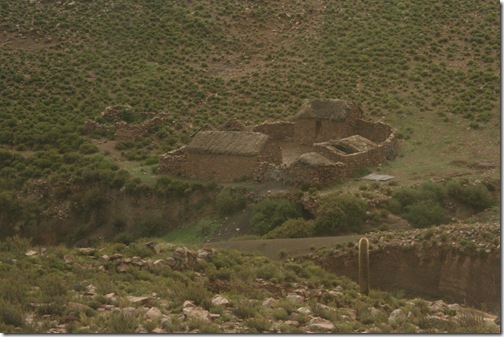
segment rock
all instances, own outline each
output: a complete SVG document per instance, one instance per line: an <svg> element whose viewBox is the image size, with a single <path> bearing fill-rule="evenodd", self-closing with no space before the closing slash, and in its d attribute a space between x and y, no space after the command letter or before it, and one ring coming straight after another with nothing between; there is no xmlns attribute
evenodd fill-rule
<svg viewBox="0 0 504 337"><path fill-rule="evenodd" d="M76 302L68 302L66 306L67 306L67 308L73 309L77 310L82 311L86 310L91 309L90 307L84 304Z"/></svg>
<svg viewBox="0 0 504 337"><path fill-rule="evenodd" d="M165 260L163 259L158 259L154 261L153 264L154 265L160 265L165 264Z"/></svg>
<svg viewBox="0 0 504 337"><path fill-rule="evenodd" d="M135 304L139 304L143 305L147 304L150 300L150 298L148 297L144 297L130 296L126 296L126 297L130 303Z"/></svg>
<svg viewBox="0 0 504 337"><path fill-rule="evenodd" d="M83 255L93 255L96 251L97 250L93 248L89 248L88 247L84 248L79 248L78 251L80 253Z"/></svg>
<svg viewBox="0 0 504 337"><path fill-rule="evenodd" d="M111 292L113 293L109 293L105 295L105 297L106 299L115 300L115 293Z"/></svg>
<svg viewBox="0 0 504 337"><path fill-rule="evenodd" d="M151 307L145 314L145 316L149 318L154 320L159 318L162 316L162 312L157 308L155 307Z"/></svg>
<svg viewBox="0 0 504 337"><path fill-rule="evenodd" d="M301 307L296 310L297 312L305 315L309 315L313 313L312 312L310 308L308 307Z"/></svg>
<svg viewBox="0 0 504 337"><path fill-rule="evenodd" d="M331 321L324 319L320 317L313 317L309 322L308 327L310 331L319 332L330 332L334 331L335 327L333 323Z"/></svg>
<svg viewBox="0 0 504 337"><path fill-rule="evenodd" d="M400 322L406 319L406 315L403 311L402 309L395 309L390 315L388 319L388 322L391 324L395 324Z"/></svg>
<svg viewBox="0 0 504 337"><path fill-rule="evenodd" d="M372 327L368 330L367 331L368 333L373 334L378 334L382 333L382 330L378 327L372 326L374 327Z"/></svg>
<svg viewBox="0 0 504 337"><path fill-rule="evenodd" d="M25 254L25 256L34 256L39 254L34 250L28 250Z"/></svg>
<svg viewBox="0 0 504 337"><path fill-rule="evenodd" d="M161 328L158 327L154 329L150 332L153 333L162 334L166 334L167 332L167 331Z"/></svg>
<svg viewBox="0 0 504 337"><path fill-rule="evenodd" d="M86 290L84 294L84 295L94 297L92 296L96 296L96 287L94 285L90 284L86 287Z"/></svg>
<svg viewBox="0 0 504 337"><path fill-rule="evenodd" d="M116 268L117 272L123 273L126 272L129 268L129 266L123 263L119 264Z"/></svg>
<svg viewBox="0 0 504 337"><path fill-rule="evenodd" d="M147 331L141 324L135 331L135 333L148 333L148 329Z"/></svg>
<svg viewBox="0 0 504 337"><path fill-rule="evenodd" d="M277 306L278 306L279 302L278 300L271 297L266 299L262 302L262 306L266 308L273 308Z"/></svg>
<svg viewBox="0 0 504 337"><path fill-rule="evenodd" d="M194 306L195 307L189 306L183 308L183 314L189 319L196 319L206 323L211 323L211 318L210 313L206 310L200 307Z"/></svg>
<svg viewBox="0 0 504 337"><path fill-rule="evenodd" d="M216 294L212 299L212 304L218 306L226 306L230 304L229 300L220 295Z"/></svg>
<svg viewBox="0 0 504 337"><path fill-rule="evenodd" d="M347 308L343 308L343 309L338 310L341 314L347 317L349 322L355 321L357 317L357 313L356 310Z"/></svg>
<svg viewBox="0 0 504 337"><path fill-rule="evenodd" d="M196 307L196 306L193 301L187 300L185 302L184 300L183 307L183 308L190 307Z"/></svg>
<svg viewBox="0 0 504 337"><path fill-rule="evenodd" d="M382 312L378 309L374 307L370 307L369 310L370 315L374 318L378 317L381 313Z"/></svg>
<svg viewBox="0 0 504 337"><path fill-rule="evenodd" d="M458 304L449 304L448 307L451 310L455 311L459 311L461 310L461 306Z"/></svg>
<svg viewBox="0 0 504 337"><path fill-rule="evenodd" d="M300 295L294 294L290 294L286 296L286 300L290 302L298 304L302 304L304 301L304 297Z"/></svg>
<svg viewBox="0 0 504 337"><path fill-rule="evenodd" d="M317 309L322 310L328 311L330 312L334 312L338 311L334 308L328 306L321 303L317 303L316 306Z"/></svg>

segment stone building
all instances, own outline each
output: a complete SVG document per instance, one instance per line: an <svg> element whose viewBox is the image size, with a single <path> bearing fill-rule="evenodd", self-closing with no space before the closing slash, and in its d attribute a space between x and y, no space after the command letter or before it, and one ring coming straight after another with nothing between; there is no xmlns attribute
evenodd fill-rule
<svg viewBox="0 0 504 337"><path fill-rule="evenodd" d="M281 164L282 159L280 148L270 140L268 136L262 133L241 131L203 131L195 134L188 145L178 153L179 158L185 160L185 165L173 165L165 166L166 172L193 178L225 180L230 181L238 179L252 178L254 172L258 167L259 163L266 162L277 164ZM178 154L173 151L171 157Z"/></svg>
<svg viewBox="0 0 504 337"><path fill-rule="evenodd" d="M328 185L338 179L351 176L362 167L371 167L379 165L386 160L394 160L396 151L396 130L387 124L364 121L362 109L352 103L335 99L305 100L300 109L291 121L268 122L247 128L235 120L225 124L217 131L201 131L196 133L187 146L167 153L160 157L159 172L201 179L216 179L220 181L230 181L247 178L260 182L275 181L296 185Z"/></svg>
<svg viewBox="0 0 504 337"><path fill-rule="evenodd" d="M310 144L326 140L343 138L355 134L355 127L356 121L362 117L362 112L360 108L343 100L335 99L317 99L304 101L295 119L294 134L296 139L303 144Z"/></svg>

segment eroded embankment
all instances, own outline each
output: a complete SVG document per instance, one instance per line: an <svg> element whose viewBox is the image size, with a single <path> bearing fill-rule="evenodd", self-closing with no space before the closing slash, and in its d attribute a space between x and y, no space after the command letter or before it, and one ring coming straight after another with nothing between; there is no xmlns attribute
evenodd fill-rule
<svg viewBox="0 0 504 337"><path fill-rule="evenodd" d="M397 241L390 244L381 243L378 237L371 238L372 246L370 253L370 283L372 288L388 291L404 290L408 295L439 299L466 304L487 311L498 314L500 310L501 292L501 278L500 239L497 244L498 238L493 237L491 242L479 242L480 237L471 237L445 243L434 240L414 241ZM339 275L346 276L358 282L358 253L356 249L341 250L337 249L323 256L312 256L311 258L326 269ZM478 230L469 226L467 229L456 229L457 234L474 233ZM462 248L458 242L470 242Z"/></svg>

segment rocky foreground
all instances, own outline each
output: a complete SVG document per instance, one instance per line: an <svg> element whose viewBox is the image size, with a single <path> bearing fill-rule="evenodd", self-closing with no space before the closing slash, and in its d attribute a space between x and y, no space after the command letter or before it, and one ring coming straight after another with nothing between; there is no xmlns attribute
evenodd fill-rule
<svg viewBox="0 0 504 337"><path fill-rule="evenodd" d="M382 333L500 332L500 326L496 316L458 304L395 297L389 293L373 290L366 296L359 293L357 285L345 277L338 277L309 262L273 262L265 257L225 250L214 250L207 247L193 250L160 242L136 242L128 246L117 244L69 250L63 247L33 247L23 239L16 238L0 243L0 267L3 277L0 281L0 328L1 332L50 333L177 333L189 332L210 333L296 333L313 332L342 333L359 332Z"/></svg>

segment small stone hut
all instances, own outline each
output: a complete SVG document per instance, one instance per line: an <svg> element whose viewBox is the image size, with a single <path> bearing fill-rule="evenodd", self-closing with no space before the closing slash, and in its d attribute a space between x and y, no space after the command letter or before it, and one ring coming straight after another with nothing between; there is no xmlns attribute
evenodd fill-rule
<svg viewBox="0 0 504 337"><path fill-rule="evenodd" d="M294 130L295 137L301 144L311 144L331 139L338 139L350 136L354 134L355 124L363 115L362 110L355 105L339 99L316 99L312 100L305 100L296 116Z"/></svg>
<svg viewBox="0 0 504 337"><path fill-rule="evenodd" d="M227 131L204 131L196 133L190 143L185 147L184 151L187 159L183 175L194 178L203 179L217 179L223 181L230 181L247 177L252 177L254 172L261 162L268 162L276 164L281 164L282 160L281 149L273 143L267 135L255 132Z"/></svg>

